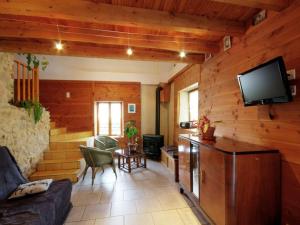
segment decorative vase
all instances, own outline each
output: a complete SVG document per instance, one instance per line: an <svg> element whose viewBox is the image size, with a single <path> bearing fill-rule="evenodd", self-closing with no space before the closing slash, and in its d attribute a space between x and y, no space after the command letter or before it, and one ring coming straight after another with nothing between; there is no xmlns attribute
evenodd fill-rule
<svg viewBox="0 0 300 225"><path fill-rule="evenodd" d="M202 135L202 139L205 140L213 140L215 139L214 135L215 129L215 127L211 127L211 126L207 128L206 132L203 132Z"/></svg>

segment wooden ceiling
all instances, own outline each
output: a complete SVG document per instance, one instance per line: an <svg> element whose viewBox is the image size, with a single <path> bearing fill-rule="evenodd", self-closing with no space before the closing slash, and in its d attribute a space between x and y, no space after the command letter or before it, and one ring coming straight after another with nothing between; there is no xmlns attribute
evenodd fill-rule
<svg viewBox="0 0 300 225"><path fill-rule="evenodd" d="M84 56L127 59L126 48L133 47L134 53L129 59L172 61L176 62L180 61L190 63L201 63L204 58L204 53L217 53L220 49L220 42L225 35L240 36L244 34L253 17L259 10L263 9L279 11L288 6L290 0L75 0L71 2L66 0L26 0L14 0L6 1L2 0L0 4L0 51L27 52L46 54L56 54L78 56ZM53 48L56 40L62 40L65 48L60 53ZM181 59L177 53L182 50L188 53L186 58Z"/></svg>

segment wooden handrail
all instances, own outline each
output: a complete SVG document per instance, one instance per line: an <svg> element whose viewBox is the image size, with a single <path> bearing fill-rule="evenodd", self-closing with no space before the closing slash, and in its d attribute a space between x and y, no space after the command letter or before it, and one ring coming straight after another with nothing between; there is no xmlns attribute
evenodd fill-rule
<svg viewBox="0 0 300 225"><path fill-rule="evenodd" d="M16 75L14 76L16 79L16 84L15 93L16 91L15 98L15 102L25 101L26 100L39 101L39 72L38 68L35 68L30 71L28 70L27 65L15 59L14 64L16 68Z"/></svg>

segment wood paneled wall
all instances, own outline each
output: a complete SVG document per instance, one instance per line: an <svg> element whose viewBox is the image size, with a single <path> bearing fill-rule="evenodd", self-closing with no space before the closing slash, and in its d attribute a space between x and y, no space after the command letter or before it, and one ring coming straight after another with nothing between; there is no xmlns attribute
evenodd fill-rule
<svg viewBox="0 0 300 225"><path fill-rule="evenodd" d="M92 102L93 98L93 83L88 81L69 81L47 80L40 80L40 101L50 112L51 117L51 121L56 122L57 127L67 127L69 131L93 131L93 106ZM66 98L66 92L70 92L70 98Z"/></svg>
<svg viewBox="0 0 300 225"><path fill-rule="evenodd" d="M201 67L200 90L200 114L212 109L209 117L212 121L221 119L223 123L217 125L216 131L217 135L279 149L282 155L282 224L296 225L300 223L300 107L300 98L299 93L291 103L274 105L274 110L277 117L273 120L268 119L268 106L262 106L244 107L236 77L236 75L266 61L278 56L283 56L287 69L296 69L299 78L300 68L300 31L299 27L300 15L300 7L299 1L295 1L293 5L280 13L273 14L269 14L269 18L261 24L250 29L244 37L233 40L233 47L228 51L217 55L205 63ZM300 82L298 78L294 83L300 88Z"/></svg>
<svg viewBox="0 0 300 225"><path fill-rule="evenodd" d="M193 65L188 69L178 76L172 81L174 84L174 134L174 144L177 144L178 138L178 134L181 133L188 133L193 132L193 131L185 129L181 129L179 126L178 120L179 116L179 104L178 106L179 100L179 91L191 85L200 81L200 65Z"/></svg>
<svg viewBox="0 0 300 225"><path fill-rule="evenodd" d="M141 127L141 87L140 83L120 82L109 82L87 81L74 81L52 80L40 80L40 101L50 112L51 120L56 122L58 127L66 127L70 131L85 131L89 130L93 131L94 115L94 101L123 101L124 111L124 122L131 120L136 120L139 131ZM128 114L128 103L136 103L136 114ZM66 92L70 92L70 98L66 98Z"/></svg>

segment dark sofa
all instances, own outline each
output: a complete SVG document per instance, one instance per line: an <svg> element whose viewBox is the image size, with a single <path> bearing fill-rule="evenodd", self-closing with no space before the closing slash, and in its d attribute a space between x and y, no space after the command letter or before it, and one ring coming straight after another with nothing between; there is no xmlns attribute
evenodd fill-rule
<svg viewBox="0 0 300 225"><path fill-rule="evenodd" d="M64 222L72 206L70 201L72 188L72 183L68 180L53 181L47 192L42 193L15 199L7 200L11 193L16 189L18 185L28 182L23 176L14 158L6 147L0 147L0 225L62 225Z"/></svg>

